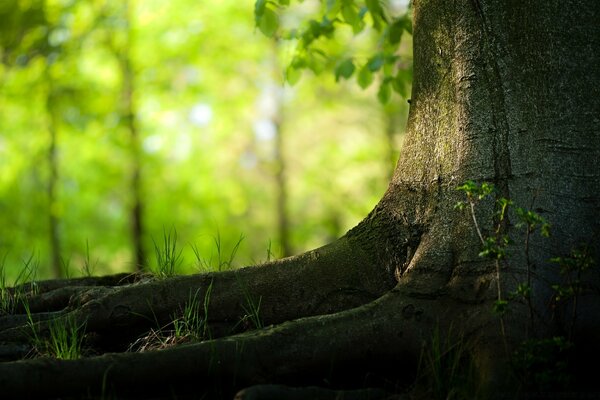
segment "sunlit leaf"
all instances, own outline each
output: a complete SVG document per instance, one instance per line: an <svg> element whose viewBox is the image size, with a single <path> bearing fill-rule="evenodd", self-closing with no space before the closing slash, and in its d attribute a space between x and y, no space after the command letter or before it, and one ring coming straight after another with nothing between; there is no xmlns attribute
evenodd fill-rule
<svg viewBox="0 0 600 400"><path fill-rule="evenodd" d="M341 1L339 0L327 0L327 16L331 18L334 18L339 12L341 8Z"/></svg>
<svg viewBox="0 0 600 400"><path fill-rule="evenodd" d="M263 15L266 9L266 5L267 1L265 0L257 0L255 4L255 17L257 20L258 22Z"/></svg>
<svg viewBox="0 0 600 400"><path fill-rule="evenodd" d="M285 78L287 83L293 86L294 85L298 82L302 74L302 70L298 68L294 68L291 64L286 70Z"/></svg>
<svg viewBox="0 0 600 400"><path fill-rule="evenodd" d="M354 27L360 20L358 13L354 7L350 5L344 4L341 8L341 10L342 16L345 22Z"/></svg>
<svg viewBox="0 0 600 400"><path fill-rule="evenodd" d="M372 16L373 26L377 31L381 31L385 21L384 21L382 17L383 13L379 0L366 0L366 3L368 10Z"/></svg>
<svg viewBox="0 0 600 400"><path fill-rule="evenodd" d="M371 14L376 15L380 15L382 11L381 6L379 2L379 0L366 0L365 2L368 9Z"/></svg>
<svg viewBox="0 0 600 400"><path fill-rule="evenodd" d="M278 15L272 10L266 7L262 16L259 21L259 28L262 33L268 37L272 37L277 30L279 26L279 22Z"/></svg>

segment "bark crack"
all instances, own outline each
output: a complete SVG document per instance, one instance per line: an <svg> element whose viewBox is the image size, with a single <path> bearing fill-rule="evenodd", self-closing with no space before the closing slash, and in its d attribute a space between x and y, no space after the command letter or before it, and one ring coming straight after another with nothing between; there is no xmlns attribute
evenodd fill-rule
<svg viewBox="0 0 600 400"><path fill-rule="evenodd" d="M512 177L511 158L509 144L510 125L508 119L504 86L504 81L502 77L501 68L498 62L500 57L494 49L496 42L490 24L480 0L472 0L480 24L482 37L481 44L481 49L483 56L483 68L486 77L490 103L492 109L493 143L495 183L499 190L501 195L510 199L508 181Z"/></svg>

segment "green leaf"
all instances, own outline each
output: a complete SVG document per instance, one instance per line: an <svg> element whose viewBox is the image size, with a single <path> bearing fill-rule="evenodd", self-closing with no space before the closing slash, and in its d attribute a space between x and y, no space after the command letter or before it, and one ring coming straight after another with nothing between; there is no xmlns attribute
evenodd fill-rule
<svg viewBox="0 0 600 400"><path fill-rule="evenodd" d="M287 82L292 86L296 84L299 80L302 74L302 70L291 65L286 69L285 77Z"/></svg>
<svg viewBox="0 0 600 400"><path fill-rule="evenodd" d="M284 6L289 6L290 2L289 0L278 0L279 5Z"/></svg>
<svg viewBox="0 0 600 400"><path fill-rule="evenodd" d="M392 86L395 92L397 93L404 98L407 98L407 93L405 84L405 80L402 75L398 73L391 82L392 82Z"/></svg>
<svg viewBox="0 0 600 400"><path fill-rule="evenodd" d="M339 81L340 77L347 79L351 77L355 70L355 66L352 59L348 58L342 62L337 66L335 70L335 74L336 82Z"/></svg>
<svg viewBox="0 0 600 400"><path fill-rule="evenodd" d="M391 96L391 90L389 82L385 79L380 86L377 96L379 100L382 104L386 104L389 100Z"/></svg>
<svg viewBox="0 0 600 400"><path fill-rule="evenodd" d="M330 18L334 18L338 14L340 10L342 5L340 0L327 0L326 6L327 8L327 13L326 15Z"/></svg>
<svg viewBox="0 0 600 400"><path fill-rule="evenodd" d="M359 85L362 89L365 89L370 86L373 81L373 74L365 64L360 70L357 76L357 81Z"/></svg>
<svg viewBox="0 0 600 400"><path fill-rule="evenodd" d="M268 37L272 37L277 30L279 26L279 22L278 15L272 10L268 8L265 8L262 16L260 17L258 26L260 30L264 35Z"/></svg>
<svg viewBox="0 0 600 400"><path fill-rule="evenodd" d="M399 43L400 43L401 39L404 29L404 20L400 19L395 21L394 22L389 28L388 35L388 40L390 44L395 45Z"/></svg>
<svg viewBox="0 0 600 400"><path fill-rule="evenodd" d="M313 39L314 39L318 38L321 34L321 24L314 20L311 20L309 23L309 28L308 33L309 31L311 36L312 34Z"/></svg>
<svg viewBox="0 0 600 400"><path fill-rule="evenodd" d="M379 0L366 0L366 5L370 13L375 16L376 14L377 16L381 15L382 11L381 4L380 6Z"/></svg>
<svg viewBox="0 0 600 400"><path fill-rule="evenodd" d="M385 24L385 22L382 17L383 15L383 10L380 4L379 0L366 0L366 5L372 17L373 24L374 30L380 31Z"/></svg>
<svg viewBox="0 0 600 400"><path fill-rule="evenodd" d="M412 22L410 17L406 14L403 19L404 21L404 29L409 33L412 35Z"/></svg>
<svg viewBox="0 0 600 400"><path fill-rule="evenodd" d="M374 56L370 58L367 64L368 67L371 72L375 72L379 70L383 65L385 60L384 57L383 53L379 53Z"/></svg>
<svg viewBox="0 0 600 400"><path fill-rule="evenodd" d="M508 301L504 300L496 300L493 306L493 312L498 315L503 315L507 313L509 304L508 305Z"/></svg>
<svg viewBox="0 0 600 400"><path fill-rule="evenodd" d="M463 210L467 205L467 203L462 201L460 201L455 204L454 209Z"/></svg>
<svg viewBox="0 0 600 400"><path fill-rule="evenodd" d="M344 4L341 8L341 13L343 18L346 23L354 27L355 23L356 25L360 20L358 14L353 6Z"/></svg>
<svg viewBox="0 0 600 400"><path fill-rule="evenodd" d="M258 25L258 22L263 15L266 9L266 5L267 1L265 0L257 0L255 3L255 12L254 10L256 20Z"/></svg>

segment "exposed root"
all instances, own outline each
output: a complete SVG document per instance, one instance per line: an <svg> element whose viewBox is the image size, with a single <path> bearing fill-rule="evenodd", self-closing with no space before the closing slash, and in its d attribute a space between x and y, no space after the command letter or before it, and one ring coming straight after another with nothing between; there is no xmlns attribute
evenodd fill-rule
<svg viewBox="0 0 600 400"><path fill-rule="evenodd" d="M0 364L0 385L7 396L77 396L83 393L101 393L108 389L118 394L136 394L159 390L187 391L192 381L198 392L227 397L233 396L237 389L261 383L338 385L344 388L368 387L371 383L394 382L412 377L402 375L407 371L414 371L422 341L429 335L436 318L426 302L405 298L397 291L392 291L380 299L358 308L330 315L311 317L252 332L194 344L182 345L163 350L138 353L111 354L73 361L40 359Z"/></svg>

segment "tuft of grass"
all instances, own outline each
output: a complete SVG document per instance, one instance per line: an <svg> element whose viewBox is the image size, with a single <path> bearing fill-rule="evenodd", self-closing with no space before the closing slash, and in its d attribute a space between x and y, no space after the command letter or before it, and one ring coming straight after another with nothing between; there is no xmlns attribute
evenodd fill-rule
<svg viewBox="0 0 600 400"><path fill-rule="evenodd" d="M246 329L259 329L264 327L263 321L260 316L260 308L262 300L262 295L256 300L249 291L246 285L242 281L240 277L236 273L236 278L244 296L245 304L242 305L245 314L239 323L243 325Z"/></svg>
<svg viewBox="0 0 600 400"><path fill-rule="evenodd" d="M84 341L86 323L77 323L75 317L70 314L50 320L48 327L49 337L47 338L43 337L38 334L38 324L34 322L28 303L24 303L24 306L28 320L28 325L31 331L31 343L38 354L64 360L74 360L82 357L83 339Z"/></svg>
<svg viewBox="0 0 600 400"><path fill-rule="evenodd" d="M181 311L181 315L173 318L172 322L164 326L160 326L155 315L155 321L159 327L156 329L152 329L145 335L139 338L129 346L129 351L134 351L141 352L159 349L164 349L182 343L190 341L199 341L209 339L211 336L208 324L208 311L213 285L213 281L211 281L204 294L203 300L198 289L194 294L190 293L188 301Z"/></svg>
<svg viewBox="0 0 600 400"><path fill-rule="evenodd" d="M73 360L81 358L82 354L82 346L85 333L85 323L78 324L74 317L69 314L65 317L52 320L49 324L49 329L50 337L45 343L45 351L51 356L58 359L67 360Z"/></svg>
<svg viewBox="0 0 600 400"><path fill-rule="evenodd" d="M427 397L432 399L443 400L480 398L481 392L473 358L469 346L462 336L452 343L450 337L454 336L450 327L447 337L443 338L439 328L435 329L428 345L423 348L419 362L416 386L428 392Z"/></svg>
<svg viewBox="0 0 600 400"><path fill-rule="evenodd" d="M208 310L213 284L212 280L205 293L204 298L202 303L200 302L199 289L193 295L190 293L189 299L182 311L181 317L174 319L173 323L174 329L174 337L179 338L190 337L194 339L201 340L209 338L210 334L207 323L208 315Z"/></svg>
<svg viewBox="0 0 600 400"><path fill-rule="evenodd" d="M163 230L163 242L161 247L153 240L157 264L156 268L151 271L156 277L163 279L176 275L177 271L183 260L182 255L182 251L177 249L177 232L174 228L168 231Z"/></svg>
<svg viewBox="0 0 600 400"><path fill-rule="evenodd" d="M7 254L5 254L0 261L0 315L10 314L14 314L20 306L26 302L27 296L37 292L37 287L35 283L37 272L39 268L39 258L32 253L29 258L23 261L23 267L17 276L13 283L13 288L9 287L6 271L5 263ZM30 282L28 290L25 283Z"/></svg>
<svg viewBox="0 0 600 400"><path fill-rule="evenodd" d="M216 252L216 260L213 252L208 260L203 257L199 249L196 245L192 245L192 249L196 258L199 269L206 271L220 271L234 269L234 260L241 244L245 237L241 234L237 241L234 245L228 256L227 256L222 243L220 232L217 232L217 236L213 236Z"/></svg>
<svg viewBox="0 0 600 400"><path fill-rule="evenodd" d="M86 240L86 251L82 266L81 267L81 271L82 275L88 277L92 276L96 267L98 263L97 259L93 264L91 261L89 247L89 242L90 241Z"/></svg>
<svg viewBox="0 0 600 400"><path fill-rule="evenodd" d="M270 262L274 257L274 253L272 251L272 242L269 238L269 241L266 253L266 262Z"/></svg>

